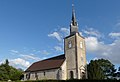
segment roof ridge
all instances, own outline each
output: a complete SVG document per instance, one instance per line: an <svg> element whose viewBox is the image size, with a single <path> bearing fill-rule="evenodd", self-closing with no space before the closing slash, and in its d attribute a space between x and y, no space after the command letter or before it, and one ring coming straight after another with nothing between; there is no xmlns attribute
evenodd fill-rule
<svg viewBox="0 0 120 82"><path fill-rule="evenodd" d="M35 63L48 60L53 59L64 55L66 54L60 54L62 55L55 56L45 59L35 62L33 63Z"/></svg>

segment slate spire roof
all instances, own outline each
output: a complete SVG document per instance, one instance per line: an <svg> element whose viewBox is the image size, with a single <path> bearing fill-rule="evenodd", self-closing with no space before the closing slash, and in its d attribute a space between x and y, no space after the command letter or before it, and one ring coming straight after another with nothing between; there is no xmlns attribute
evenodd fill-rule
<svg viewBox="0 0 120 82"><path fill-rule="evenodd" d="M71 23L73 26L77 26L77 23L75 13L74 4L72 4L72 19Z"/></svg>
<svg viewBox="0 0 120 82"><path fill-rule="evenodd" d="M78 22L77 24L75 13L74 4L72 4L72 17L70 27L70 35L72 35L78 33L79 33L78 30Z"/></svg>
<svg viewBox="0 0 120 82"><path fill-rule="evenodd" d="M74 4L72 4L72 20L71 24L74 26L77 26L77 23L75 13Z"/></svg>

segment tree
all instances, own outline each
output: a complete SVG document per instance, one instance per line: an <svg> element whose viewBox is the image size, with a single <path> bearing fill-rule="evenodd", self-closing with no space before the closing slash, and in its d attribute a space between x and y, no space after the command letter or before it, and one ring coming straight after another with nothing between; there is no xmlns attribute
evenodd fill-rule
<svg viewBox="0 0 120 82"><path fill-rule="evenodd" d="M9 65L9 61L6 59L5 63L0 65L0 80L4 81L11 80L16 81L14 80L19 80L21 78L22 72L22 71L15 68Z"/></svg>
<svg viewBox="0 0 120 82"><path fill-rule="evenodd" d="M90 63L90 65L89 63L87 67L88 73L87 71L88 75L88 79L104 79L105 77L104 72L103 74L103 69L102 71L99 65L96 61L91 60Z"/></svg>
<svg viewBox="0 0 120 82"><path fill-rule="evenodd" d="M8 80L9 79L9 75L10 69L9 62L6 58L5 64L1 64L0 67L0 80Z"/></svg>
<svg viewBox="0 0 120 82"><path fill-rule="evenodd" d="M118 67L118 73L117 71L116 76L119 80L120 78L120 67Z"/></svg>
<svg viewBox="0 0 120 82"><path fill-rule="evenodd" d="M99 65L102 69L104 73L105 77L105 78L109 79L113 79L115 76L116 68L115 70L115 65L112 64L109 60L105 59L99 59L96 61L100 64Z"/></svg>
<svg viewBox="0 0 120 82"><path fill-rule="evenodd" d="M91 61L88 65L87 70L88 68L88 78L91 79L113 79L114 76L115 78L115 74L116 70L114 65L108 60L103 59L100 59L96 60L91 60Z"/></svg>
<svg viewBox="0 0 120 82"><path fill-rule="evenodd" d="M12 65L10 69L12 70L10 70L10 74L9 77L10 75L10 80L15 81L16 80L20 80L21 79L22 71L12 67Z"/></svg>

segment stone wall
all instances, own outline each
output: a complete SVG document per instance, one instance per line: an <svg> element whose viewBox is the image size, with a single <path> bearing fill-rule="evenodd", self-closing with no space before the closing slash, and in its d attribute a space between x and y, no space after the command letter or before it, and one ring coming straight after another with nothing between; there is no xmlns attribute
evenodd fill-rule
<svg viewBox="0 0 120 82"><path fill-rule="evenodd" d="M65 39L64 45L65 51L64 50L65 53L67 69L67 79L70 79L71 77L71 73L70 73L72 70L73 74L74 75L72 75L74 79L82 79L82 75L84 75L81 73L86 73L86 72L85 68L87 63L86 62L86 52L85 39L77 33L76 34L66 38ZM69 48L69 41L71 44Z"/></svg>
<svg viewBox="0 0 120 82"><path fill-rule="evenodd" d="M53 69L41 71L31 72L26 72L24 75L24 80L37 80L50 79L59 79L57 80L61 79L61 75L62 77L61 73L61 69L59 68L57 69Z"/></svg>
<svg viewBox="0 0 120 82"><path fill-rule="evenodd" d="M86 73L86 64L87 66L86 58L86 52L85 39L81 36L77 34L76 35L77 41L76 45L77 43L77 55L78 69L78 79L82 79L82 75L84 75L81 73Z"/></svg>

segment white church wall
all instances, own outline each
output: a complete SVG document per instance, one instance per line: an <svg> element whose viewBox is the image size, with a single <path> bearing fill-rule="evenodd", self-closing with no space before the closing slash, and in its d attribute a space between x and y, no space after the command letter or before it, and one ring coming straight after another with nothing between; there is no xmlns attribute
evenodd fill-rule
<svg viewBox="0 0 120 82"><path fill-rule="evenodd" d="M35 73L34 72L30 74L30 79L32 80L36 80Z"/></svg>
<svg viewBox="0 0 120 82"><path fill-rule="evenodd" d="M75 45L75 36L76 35L72 36L68 38L65 39L65 47L64 45L65 49L65 54L67 65L66 63L67 67L67 79L70 79L71 78L70 73L71 70L73 73L73 78L74 78L78 77L76 75L76 59L75 61L76 57L75 52L76 54ZM72 45L70 49L69 47L69 43L71 40L71 45Z"/></svg>
<svg viewBox="0 0 120 82"><path fill-rule="evenodd" d="M66 67L66 60L65 60L61 67L61 78L62 80L66 80L67 79L67 75L66 72L67 74Z"/></svg>
<svg viewBox="0 0 120 82"><path fill-rule="evenodd" d="M35 73L36 72L33 72L29 73L31 72L27 72L24 74L24 78L25 82L27 80L36 80Z"/></svg>
<svg viewBox="0 0 120 82"><path fill-rule="evenodd" d="M27 80L26 76L26 72L24 75L24 80L26 81Z"/></svg>
<svg viewBox="0 0 120 82"><path fill-rule="evenodd" d="M86 62L86 53L85 49L86 51L85 46L85 41L83 37L81 37L77 34L76 33L77 39L77 48L78 46L77 50L77 54L78 68L78 79L81 79L82 77L81 78L83 70L80 68L82 67L85 67L87 63ZM84 72L85 72L85 68L84 68Z"/></svg>
<svg viewBox="0 0 120 82"><path fill-rule="evenodd" d="M57 79L57 77L58 69L50 69L52 70L48 70L40 71L37 73L38 77L39 80L48 79Z"/></svg>
<svg viewBox="0 0 120 82"><path fill-rule="evenodd" d="M41 71L33 72L24 74L24 80L40 80L53 79L58 79L58 80L62 79L62 72L61 74L62 70L61 72L60 68L56 69L53 69ZM26 74L28 74L28 78L27 79ZM63 67L64 69L64 64ZM30 76L30 77L29 78L29 76Z"/></svg>

